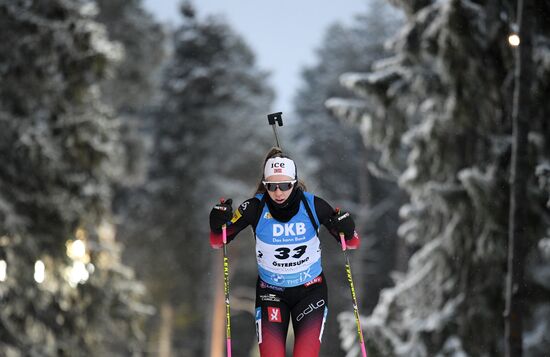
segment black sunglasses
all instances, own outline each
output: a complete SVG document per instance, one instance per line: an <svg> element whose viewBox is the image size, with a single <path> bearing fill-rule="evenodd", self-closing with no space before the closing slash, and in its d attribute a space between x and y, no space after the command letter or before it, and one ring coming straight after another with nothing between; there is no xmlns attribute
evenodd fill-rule
<svg viewBox="0 0 550 357"><path fill-rule="evenodd" d="M281 191L287 191L291 189L296 182L296 180L291 180L293 181L282 181L276 182L262 181L263 184L266 189L271 192L275 192L278 187Z"/></svg>

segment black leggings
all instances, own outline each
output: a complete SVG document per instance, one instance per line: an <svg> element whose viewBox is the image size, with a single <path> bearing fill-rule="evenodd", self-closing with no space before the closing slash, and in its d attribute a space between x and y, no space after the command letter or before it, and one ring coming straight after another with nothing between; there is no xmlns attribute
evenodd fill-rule
<svg viewBox="0 0 550 357"><path fill-rule="evenodd" d="M283 288L270 285L258 279L256 290L256 324L257 334L261 357L284 357L287 334L290 318L292 318L295 340L293 352L293 357L317 357L319 354L322 335L328 311L328 300L327 287L324 275L321 274L310 282L296 287Z"/></svg>

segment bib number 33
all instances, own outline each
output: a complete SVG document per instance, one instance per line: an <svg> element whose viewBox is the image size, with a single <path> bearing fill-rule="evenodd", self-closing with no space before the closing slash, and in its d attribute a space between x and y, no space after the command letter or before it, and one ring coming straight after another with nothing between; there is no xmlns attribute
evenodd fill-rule
<svg viewBox="0 0 550 357"><path fill-rule="evenodd" d="M291 250L291 249L286 247L282 247L274 250L280 254L277 254L273 256L276 258L282 260L287 259L290 257L298 259L299 258L303 255L305 254L307 246L306 245L302 245L295 248ZM292 251L293 255L290 255Z"/></svg>

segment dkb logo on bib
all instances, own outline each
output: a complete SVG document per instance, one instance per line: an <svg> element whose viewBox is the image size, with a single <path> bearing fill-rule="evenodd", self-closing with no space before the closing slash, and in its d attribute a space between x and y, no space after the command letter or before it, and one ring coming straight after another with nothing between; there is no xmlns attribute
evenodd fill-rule
<svg viewBox="0 0 550 357"><path fill-rule="evenodd" d="M302 235L306 233L305 223L301 222L299 223L293 223L277 224L273 224L273 235L274 237L278 237L284 234L286 236L291 236Z"/></svg>

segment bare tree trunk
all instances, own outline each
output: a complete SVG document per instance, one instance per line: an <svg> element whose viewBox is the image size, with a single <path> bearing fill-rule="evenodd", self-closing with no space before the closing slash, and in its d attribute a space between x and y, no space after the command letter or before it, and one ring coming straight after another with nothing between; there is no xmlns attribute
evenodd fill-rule
<svg viewBox="0 0 550 357"><path fill-rule="evenodd" d="M159 338L158 357L170 357L172 354L172 336L174 312L173 305L169 302L166 301L161 304L160 318L161 316L161 324L160 329Z"/></svg>
<svg viewBox="0 0 550 357"><path fill-rule="evenodd" d="M524 311L524 297L525 291L524 272L525 258L528 246L527 227L528 227L527 216L528 205L527 188L529 173L528 155L529 105L530 90L532 77L532 39L531 35L532 17L532 0L518 0L518 18L519 34L521 42L515 52L516 63L515 78L513 120L513 138L511 172L508 258L508 272L506 288L506 308L505 317L506 357L522 357L522 340L523 326L522 319Z"/></svg>

